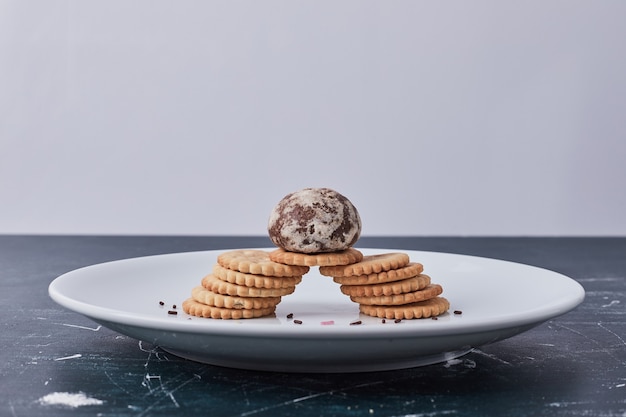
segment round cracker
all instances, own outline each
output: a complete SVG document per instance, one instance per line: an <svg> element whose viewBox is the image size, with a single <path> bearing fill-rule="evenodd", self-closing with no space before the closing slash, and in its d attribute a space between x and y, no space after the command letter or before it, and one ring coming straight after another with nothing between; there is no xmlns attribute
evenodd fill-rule
<svg viewBox="0 0 626 417"><path fill-rule="evenodd" d="M215 293L234 296L245 297L278 297L290 294L295 291L295 286L284 288L262 288L250 287L234 284L221 280L211 273L202 279L201 283L203 287Z"/></svg>
<svg viewBox="0 0 626 417"><path fill-rule="evenodd" d="M192 289L191 295L193 299L203 304L216 307L234 309L260 309L274 307L281 301L281 297L242 297L232 296L215 293L201 286L197 286Z"/></svg>
<svg viewBox="0 0 626 417"><path fill-rule="evenodd" d="M432 281L428 275L423 274L413 277L407 278L403 280L380 284L358 285L341 285L340 289L343 294L350 296L385 296L394 295L412 292L424 289Z"/></svg>
<svg viewBox="0 0 626 417"><path fill-rule="evenodd" d="M182 307L184 312L190 315L206 318L221 319L247 319L268 316L274 313L276 307L271 307L259 309L233 309L216 307L203 304L191 298L190 298L182 302Z"/></svg>
<svg viewBox="0 0 626 417"><path fill-rule="evenodd" d="M319 269L320 274L333 277L338 277L364 275L401 268L409 264L410 260L408 254L399 252L393 252L391 253L384 253L380 254L363 256L361 261L344 266L321 266Z"/></svg>
<svg viewBox="0 0 626 417"><path fill-rule="evenodd" d="M355 248L349 248L342 251L310 254L295 252L290 252L280 248L270 252L270 259L276 262L283 264L297 266L318 266L322 267L329 266L346 265L358 262L363 259L363 254Z"/></svg>
<svg viewBox="0 0 626 417"><path fill-rule="evenodd" d="M449 301L443 297L435 297L424 301L395 306L360 305L359 308L361 313L372 316L388 319L417 319L422 318L435 317L444 313L449 310L450 306Z"/></svg>
<svg viewBox="0 0 626 417"><path fill-rule="evenodd" d="M302 279L302 276L285 277L273 277L269 276L245 273L228 269L218 264L215 264L211 273L221 280L235 284L249 287L264 288L283 288L292 287L300 283Z"/></svg>
<svg viewBox="0 0 626 417"><path fill-rule="evenodd" d="M442 287L438 284L430 284L423 289L407 293L393 295L371 296L350 296L351 300L359 304L384 306L408 304L425 300L439 296L443 291Z"/></svg>
<svg viewBox="0 0 626 417"><path fill-rule="evenodd" d="M384 283L402 280L408 278L420 275L424 269L422 264L413 262L411 262L403 267L377 273L351 276L333 277L333 280L337 283L344 285L364 285Z"/></svg>
<svg viewBox="0 0 626 417"><path fill-rule="evenodd" d="M225 268L240 272L267 276L280 277L286 277L301 276L309 271L309 266L299 266L282 264L271 260L267 251L252 249L242 249L240 250L234 250L222 253L218 256L217 260L218 264Z"/></svg>

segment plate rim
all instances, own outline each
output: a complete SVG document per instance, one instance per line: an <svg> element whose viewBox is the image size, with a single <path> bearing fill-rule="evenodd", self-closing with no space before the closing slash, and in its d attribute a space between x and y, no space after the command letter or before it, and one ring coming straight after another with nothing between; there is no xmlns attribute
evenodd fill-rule
<svg viewBox="0 0 626 417"><path fill-rule="evenodd" d="M556 271L527 264L495 258L447 252L392 248L356 248L366 253L375 252L407 252L412 257L419 253L440 256L448 256L505 264L537 270L549 274L571 286L572 295L562 300L549 310L545 310L535 316L521 317L517 314L503 320L501 315L496 318L482 319L479 324L460 321L446 323L428 320L417 320L421 322L433 322L420 327L390 326L265 326L261 329L252 327L246 328L245 336L250 337L261 335L265 338L296 338L301 339L322 337L332 339L356 338L363 339L391 336L395 338L406 338L461 335L491 330L508 329L521 326L536 325L571 311L584 301L585 291L582 285L574 279ZM152 258L179 257L192 257L238 249L216 249L166 253L117 259L85 266L63 273L54 279L48 286L48 292L51 298L60 305L70 310L83 315L97 322L103 321L153 330L177 332L198 335L241 335L241 328L231 325L242 320L165 320L151 316L142 315L138 316L119 310L98 306L73 299L62 292L59 287L88 270L95 268L105 268L113 264L148 261ZM240 249L272 250L276 248L258 247ZM357 308L355 314L362 317Z"/></svg>

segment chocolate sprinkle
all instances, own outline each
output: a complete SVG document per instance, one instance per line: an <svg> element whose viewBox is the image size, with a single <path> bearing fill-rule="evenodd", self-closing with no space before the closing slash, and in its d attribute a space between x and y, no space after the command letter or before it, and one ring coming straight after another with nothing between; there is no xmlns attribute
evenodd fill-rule
<svg viewBox="0 0 626 417"><path fill-rule="evenodd" d="M462 313L463 312L459 310L455 310L454 313L456 315L461 315Z"/></svg>
<svg viewBox="0 0 626 417"><path fill-rule="evenodd" d="M396 319L395 318L394 323L399 323L403 320L401 319Z"/></svg>
<svg viewBox="0 0 626 417"><path fill-rule="evenodd" d="M296 324L302 324L302 321L300 320L294 320L293 322Z"/></svg>
<svg viewBox="0 0 626 417"><path fill-rule="evenodd" d="M165 303L163 301L159 301L159 305L162 306L164 306Z"/></svg>
<svg viewBox="0 0 626 417"><path fill-rule="evenodd" d="M286 317L289 319L293 318L294 316L294 314L292 313L288 313Z"/></svg>
<svg viewBox="0 0 626 417"><path fill-rule="evenodd" d="M362 324L362 321L358 320L358 321L351 322L350 325L358 325Z"/></svg>
<svg viewBox="0 0 626 417"><path fill-rule="evenodd" d="M173 310L169 310L168 313L170 315L177 315L178 313L178 312Z"/></svg>

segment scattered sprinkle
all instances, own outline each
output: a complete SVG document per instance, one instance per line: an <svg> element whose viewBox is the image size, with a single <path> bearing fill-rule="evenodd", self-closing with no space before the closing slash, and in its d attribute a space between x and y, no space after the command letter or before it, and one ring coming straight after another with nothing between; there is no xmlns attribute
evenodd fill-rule
<svg viewBox="0 0 626 417"><path fill-rule="evenodd" d="M159 301L159 305L162 306L164 306L165 303L163 301Z"/></svg>
<svg viewBox="0 0 626 417"><path fill-rule="evenodd" d="M296 324L302 324L302 321L300 320L294 320L293 322Z"/></svg>
<svg viewBox="0 0 626 417"><path fill-rule="evenodd" d="M358 321L351 322L350 325L358 325L362 324L362 321L358 320Z"/></svg>
<svg viewBox="0 0 626 417"><path fill-rule="evenodd" d="M432 316L432 320L438 320L438 317L434 316L433 318Z"/></svg>
<svg viewBox="0 0 626 417"><path fill-rule="evenodd" d="M293 318L294 316L294 314L292 313L288 313L286 317L289 319Z"/></svg>
<svg viewBox="0 0 626 417"><path fill-rule="evenodd" d="M460 310L455 310L454 313L456 315L461 315L462 313L462 311Z"/></svg>
<svg viewBox="0 0 626 417"><path fill-rule="evenodd" d="M322 320L321 325L334 325L335 322L332 320L328 320L330 321L323 321Z"/></svg>
<svg viewBox="0 0 626 417"><path fill-rule="evenodd" d="M168 313L170 315L177 315L178 313L178 312L173 310L169 310Z"/></svg>
<svg viewBox="0 0 626 417"><path fill-rule="evenodd" d="M173 304L172 307L172 309L176 309L177 308L176 304Z"/></svg>
<svg viewBox="0 0 626 417"><path fill-rule="evenodd" d="M384 319L382 319L382 323L386 323L386 320Z"/></svg>
<svg viewBox="0 0 626 417"><path fill-rule="evenodd" d="M403 320L401 319L396 319L395 318L394 323L399 323Z"/></svg>

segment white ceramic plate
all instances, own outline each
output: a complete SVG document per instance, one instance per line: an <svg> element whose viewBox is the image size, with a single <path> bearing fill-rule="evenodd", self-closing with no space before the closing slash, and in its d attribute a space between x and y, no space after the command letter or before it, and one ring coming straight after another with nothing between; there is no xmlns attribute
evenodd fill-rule
<svg viewBox="0 0 626 417"><path fill-rule="evenodd" d="M284 297L272 317L243 320L219 320L190 317L180 309L181 302L190 296L190 292L212 268L220 251L188 252L122 260L94 265L69 272L55 279L49 287L49 294L59 304L122 334L153 343L178 356L215 365L256 370L295 372L352 372L400 369L445 361L465 354L475 347L511 337L574 308L584 300L584 290L577 282L559 273L531 266L499 260L453 254L387 249L359 249L365 254L395 251L407 252L413 261L422 263L432 282L441 284L452 309L437 320L424 319L396 322L361 315L356 304L340 292L339 285L312 268L292 294ZM173 304L177 304L178 315L167 314Z"/></svg>

